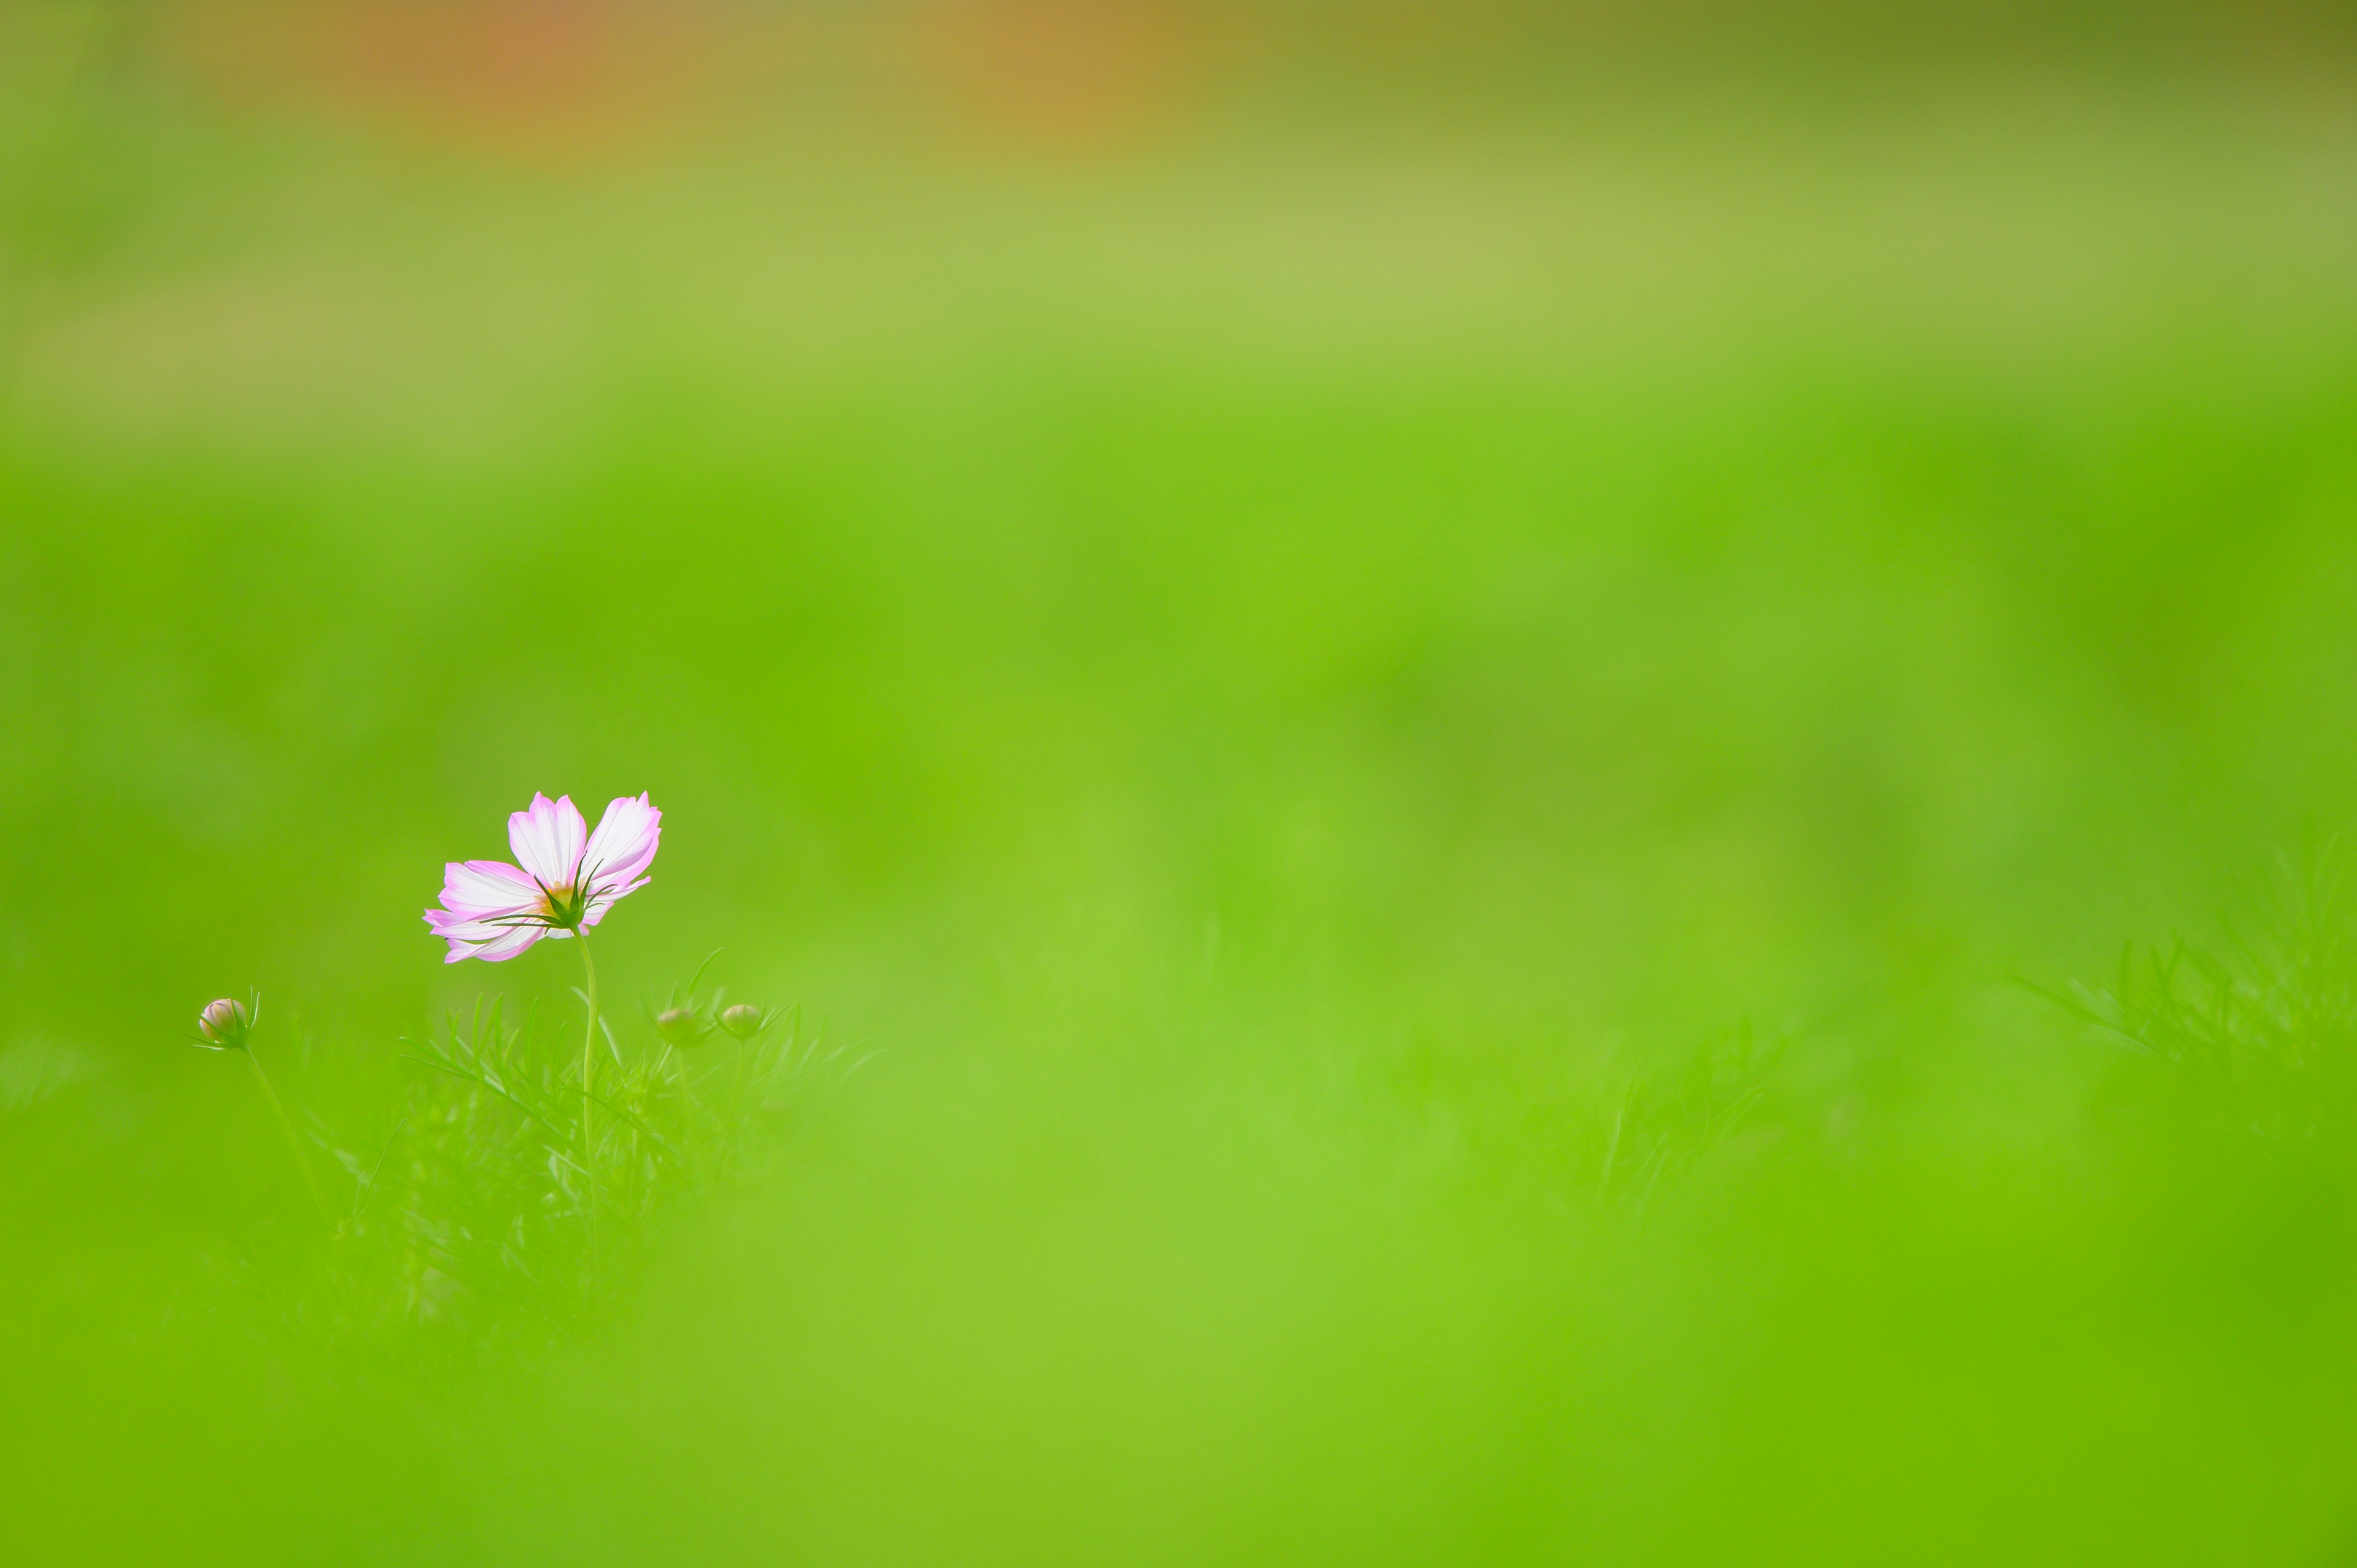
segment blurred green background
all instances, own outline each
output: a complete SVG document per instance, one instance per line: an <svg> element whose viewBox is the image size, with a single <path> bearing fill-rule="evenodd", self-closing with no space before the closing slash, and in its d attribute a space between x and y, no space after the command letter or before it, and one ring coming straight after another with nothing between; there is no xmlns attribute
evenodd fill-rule
<svg viewBox="0 0 2357 1568"><path fill-rule="evenodd" d="M2294 925L2357 775L2357 57L2338 8L1374 5L914 0L894 5L55 4L0 5L0 1552L13 1562L2343 1563L2357 1555L2357 1119L2323 1118L2294 1151L2018 985L2108 976L2124 944ZM261 1047L303 1115L386 1136L404 1036L483 993L569 1007L570 951L448 968L419 919L448 858L504 857L503 821L538 789L588 803L646 789L667 815L654 881L602 928L601 970L625 1009L696 968L881 1054L798 1122L758 1176L677 1218L622 1306L528 1354L301 1329L323 1249L265 1111L231 1061L180 1047L208 998L263 992ZM2302 1069L2340 1047L2357 963L2315 964Z"/></svg>

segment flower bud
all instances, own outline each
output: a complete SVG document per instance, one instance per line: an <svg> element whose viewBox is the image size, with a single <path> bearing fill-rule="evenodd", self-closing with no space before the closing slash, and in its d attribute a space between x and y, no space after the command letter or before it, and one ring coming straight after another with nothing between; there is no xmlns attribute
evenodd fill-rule
<svg viewBox="0 0 2357 1568"><path fill-rule="evenodd" d="M721 1027L739 1041L747 1040L759 1032L766 1021L762 1010L750 1004L739 1004L728 1007L719 1015L719 1023Z"/></svg>
<svg viewBox="0 0 2357 1568"><path fill-rule="evenodd" d="M656 1016L655 1026L660 1037L673 1046L685 1047L697 1043L706 1033L706 1027L692 1008L673 1007L663 1011Z"/></svg>
<svg viewBox="0 0 2357 1568"><path fill-rule="evenodd" d="M221 998L208 1004L199 1014L198 1028L202 1040L215 1048L242 1049L251 1024L251 1016L245 1004L232 998Z"/></svg>

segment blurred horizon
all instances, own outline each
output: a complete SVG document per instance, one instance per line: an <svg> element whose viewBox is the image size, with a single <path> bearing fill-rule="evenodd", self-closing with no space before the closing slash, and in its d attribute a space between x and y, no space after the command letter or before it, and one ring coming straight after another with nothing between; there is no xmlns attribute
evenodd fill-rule
<svg viewBox="0 0 2357 1568"><path fill-rule="evenodd" d="M1513 127L1663 99L1688 114L1723 95L1736 108L1889 110L1929 83L1993 80L2029 93L2114 83L2256 89L2295 105L2343 105L2357 35L2346 7L2322 3L1953 3L1897 13L1845 0L1699 0L1671 5L1415 0L906 0L878 5L625 0L151 0L146 5L18 0L9 31L20 83L35 87L76 70L134 71L170 87L186 106L253 124L304 121L554 171L749 144L787 126L834 131L834 156L885 146L953 157L1062 161L1135 156L1218 127L1267 128L1287 117L1440 116Z"/></svg>

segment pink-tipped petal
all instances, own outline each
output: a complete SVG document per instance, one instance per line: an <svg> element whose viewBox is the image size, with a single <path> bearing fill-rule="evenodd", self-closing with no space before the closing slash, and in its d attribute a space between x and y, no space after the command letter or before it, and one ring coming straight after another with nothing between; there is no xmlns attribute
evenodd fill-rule
<svg viewBox="0 0 2357 1568"><path fill-rule="evenodd" d="M426 912L426 921L435 935L449 940L467 942L482 942L500 938L522 926L535 926L544 923L536 919L511 917L482 919L472 919L437 910Z"/></svg>
<svg viewBox="0 0 2357 1568"><path fill-rule="evenodd" d="M500 961L518 955L549 933L544 927L522 926L498 931L490 940L466 941L454 936L450 940L450 951L446 958L446 963L453 963L470 958L491 961Z"/></svg>
<svg viewBox="0 0 2357 1568"><path fill-rule="evenodd" d="M590 898L585 908L582 924L587 927L595 927L618 899L644 886L649 879L643 877L626 885L603 890Z"/></svg>
<svg viewBox="0 0 2357 1568"><path fill-rule="evenodd" d="M572 886L582 858L586 834L584 819L567 796L554 801L536 792L528 810L510 816L511 846L522 868L544 886L554 889Z"/></svg>
<svg viewBox="0 0 2357 1568"><path fill-rule="evenodd" d="M461 918L471 918L525 912L541 907L542 895L539 886L522 870L506 863L477 861L446 865L446 884L440 899L444 908Z"/></svg>
<svg viewBox="0 0 2357 1568"><path fill-rule="evenodd" d="M618 798L610 802L587 843L581 864L591 883L591 897L603 897L608 903L643 884L644 875L659 848L661 811L650 804L647 793L636 798Z"/></svg>

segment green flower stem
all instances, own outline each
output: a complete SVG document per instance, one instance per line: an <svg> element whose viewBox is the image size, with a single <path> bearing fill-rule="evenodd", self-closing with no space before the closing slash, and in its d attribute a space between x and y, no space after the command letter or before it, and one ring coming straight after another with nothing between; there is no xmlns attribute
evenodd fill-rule
<svg viewBox="0 0 2357 1568"><path fill-rule="evenodd" d="M586 929L576 929L574 933L584 961L587 1020L583 1060L584 1110L582 1133L585 1173L590 1173L593 1165L593 1144L591 1139L592 1086L594 1066L594 1047L597 1025L597 987L596 972L587 941ZM589 1177L594 1192L595 1180L592 1173Z"/></svg>
<svg viewBox="0 0 2357 1568"><path fill-rule="evenodd" d="M311 1165L305 1154L291 1120L249 1043L243 1052L253 1068L258 1081L276 1117L323 1221L333 1230L337 1223Z"/></svg>
<svg viewBox="0 0 2357 1568"><path fill-rule="evenodd" d="M582 1153L584 1177L587 1188L587 1262L583 1274L585 1311L594 1305L597 1238L597 1184L594 1170L594 1146L591 1137L594 1061L594 1047L597 1026L597 978L584 928L576 927L573 933L584 961L587 1018L583 1058L583 1093Z"/></svg>

